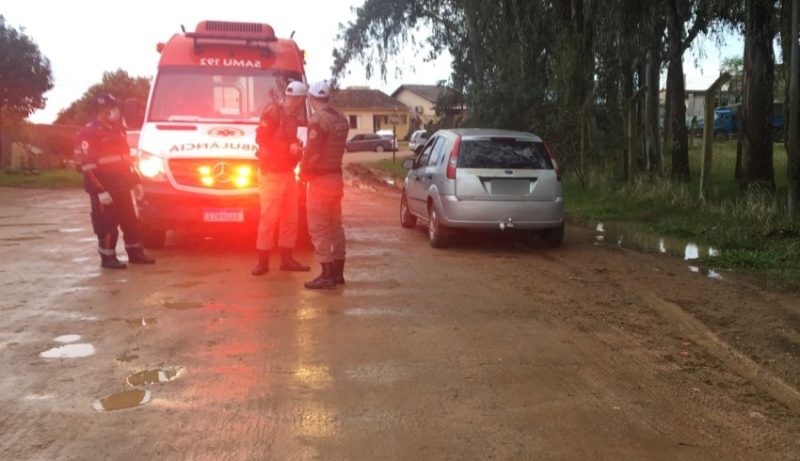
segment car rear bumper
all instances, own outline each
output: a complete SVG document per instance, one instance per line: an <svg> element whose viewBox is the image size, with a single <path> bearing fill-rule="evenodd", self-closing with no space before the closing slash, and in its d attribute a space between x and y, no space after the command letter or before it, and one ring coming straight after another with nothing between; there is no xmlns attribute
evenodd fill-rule
<svg viewBox="0 0 800 461"><path fill-rule="evenodd" d="M564 224L564 203L561 197L551 201L504 201L460 200L453 195L441 197L441 206L440 219L443 224L449 227L469 229L533 230L555 228Z"/></svg>

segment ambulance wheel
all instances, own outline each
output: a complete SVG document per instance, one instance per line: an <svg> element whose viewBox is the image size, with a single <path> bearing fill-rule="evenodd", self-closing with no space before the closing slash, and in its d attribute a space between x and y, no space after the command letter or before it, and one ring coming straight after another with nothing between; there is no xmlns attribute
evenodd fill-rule
<svg viewBox="0 0 800 461"><path fill-rule="evenodd" d="M159 249L165 247L166 237L166 230L153 229L145 227L141 227L142 242L146 249Z"/></svg>

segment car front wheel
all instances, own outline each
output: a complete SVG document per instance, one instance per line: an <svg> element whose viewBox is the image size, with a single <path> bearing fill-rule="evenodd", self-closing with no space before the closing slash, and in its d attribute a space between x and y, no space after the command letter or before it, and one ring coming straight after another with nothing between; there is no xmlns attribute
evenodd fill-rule
<svg viewBox="0 0 800 461"><path fill-rule="evenodd" d="M375 151L379 153L384 152L385 149L383 145L377 145L375 149Z"/></svg>
<svg viewBox="0 0 800 461"><path fill-rule="evenodd" d="M417 223L417 218L411 212L408 206L408 200L404 192L401 199L400 212L400 216L401 226L405 228L414 228Z"/></svg>

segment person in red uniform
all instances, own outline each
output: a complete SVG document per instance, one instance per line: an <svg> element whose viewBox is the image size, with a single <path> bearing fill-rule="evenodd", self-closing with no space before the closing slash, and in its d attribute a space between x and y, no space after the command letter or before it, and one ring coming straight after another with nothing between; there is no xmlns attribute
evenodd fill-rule
<svg viewBox="0 0 800 461"><path fill-rule="evenodd" d="M263 111L256 134L256 141L259 147L257 153L259 160L260 218L257 239L258 263L251 272L255 276L266 274L269 270L270 253L277 248L281 256L280 270L285 271L305 272L311 269L293 259L292 253L297 241L298 231L298 189L295 173L295 169L302 156L302 146L297 137L297 130L300 123L299 117L308 93L307 85L295 80L286 87L283 103L269 104Z"/></svg>
<svg viewBox="0 0 800 461"><path fill-rule="evenodd" d="M116 246L121 227L129 263L152 264L156 261L145 254L140 238L140 230L131 192L142 193L139 177L134 170L125 131L121 123L119 105L113 95L106 93L100 93L94 96L93 103L95 118L78 133L76 152L79 158L84 180L84 187L90 197L92 227L97 236L102 268L124 269L127 265L116 258Z"/></svg>

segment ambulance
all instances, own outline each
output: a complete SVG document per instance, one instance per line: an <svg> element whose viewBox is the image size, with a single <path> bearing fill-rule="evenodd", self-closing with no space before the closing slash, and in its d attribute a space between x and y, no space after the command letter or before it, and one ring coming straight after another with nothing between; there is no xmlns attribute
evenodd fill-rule
<svg viewBox="0 0 800 461"><path fill-rule="evenodd" d="M304 53L292 39L277 39L273 28L266 24L217 21L201 21L194 31L175 34L168 42L157 44L160 62L141 121L135 164L143 182L145 195L137 204L145 246L152 248L164 247L167 232L172 230L216 234L245 233L256 231L259 213L257 145L255 135L262 111L268 103L281 102L285 88L290 81L306 81L304 69ZM301 199L301 234L306 234L304 206ZM306 125L309 116L307 107L301 118L301 125Z"/></svg>

